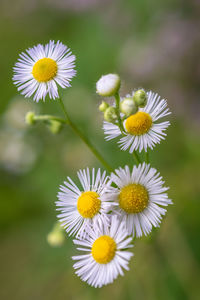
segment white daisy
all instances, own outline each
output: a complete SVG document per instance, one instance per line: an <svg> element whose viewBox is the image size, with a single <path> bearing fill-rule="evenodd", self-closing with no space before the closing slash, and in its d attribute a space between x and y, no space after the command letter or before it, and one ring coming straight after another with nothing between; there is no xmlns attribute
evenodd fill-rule
<svg viewBox="0 0 200 300"><path fill-rule="evenodd" d="M170 124L169 121L161 122L157 122L162 118L170 114L169 109L167 106L167 100L163 99L157 94L150 91L151 92L147 92L147 105L143 108L139 108L138 112L132 115L125 120L123 124L125 129L124 136L120 139L119 143L121 150L125 150L129 149L130 154L135 150L139 150L140 153L143 148L146 152L148 147L152 149L156 145L154 144L160 143L161 139L164 139L166 135L165 131ZM106 140L110 140L116 138L122 134L118 126L112 123L104 122L103 128L106 136ZM125 96L130 98L130 95ZM132 97L134 95L133 91Z"/></svg>
<svg viewBox="0 0 200 300"><path fill-rule="evenodd" d="M90 285L96 287L101 287L108 284L113 282L117 278L119 274L123 276L123 269L129 270L128 265L130 259L134 254L126 250L134 246L130 244L133 238L127 236L128 234L125 228L125 223L119 221L118 216L112 216L111 218L110 227L105 224L101 227L91 228L89 234L85 240L77 239L79 240L74 240L74 243L81 246L81 248L76 248L87 253L77 256L73 256L72 259L77 261L74 265L75 270L76 268L76 273L82 280L87 282Z"/></svg>
<svg viewBox="0 0 200 300"><path fill-rule="evenodd" d="M26 97L30 97L34 94L33 99L37 101L37 102L41 99L45 100L46 95L49 94L49 97L54 99L59 97L57 84L63 88L69 87L71 79L75 76L76 72L74 69L75 65L75 57L67 46L63 45L59 40L56 44L54 41L49 41L49 43L44 46L40 44L21 53L19 58L13 69L14 71L13 82L18 86L18 90Z"/></svg>
<svg viewBox="0 0 200 300"><path fill-rule="evenodd" d="M165 215L166 211L162 206L167 206L172 203L166 192L168 188L163 186L164 182L157 170L144 163L133 167L132 173L126 165L124 169L120 168L114 172L117 174L111 174L111 180L118 188L111 187L113 186L108 187L108 195L107 193L108 200L117 202L119 206L114 211L121 216L122 220L126 222L128 233L139 238L143 233L146 235L150 233L153 226L158 228L163 215Z"/></svg>
<svg viewBox="0 0 200 300"><path fill-rule="evenodd" d="M115 204L108 201L105 197L106 191L106 187L108 187L108 178L105 171L101 174L100 168L95 175L95 168L92 169L92 173L91 175L88 168L85 170L80 170L77 174L82 187L81 191L69 177L66 178L69 180L64 182L65 186L60 185L60 191L58 194L58 199L60 200L55 203L60 208L56 209L62 212L58 216L64 227L69 234L70 235L74 235L82 237L86 235L89 226L106 222L107 223L109 222L109 218L107 214Z"/></svg>

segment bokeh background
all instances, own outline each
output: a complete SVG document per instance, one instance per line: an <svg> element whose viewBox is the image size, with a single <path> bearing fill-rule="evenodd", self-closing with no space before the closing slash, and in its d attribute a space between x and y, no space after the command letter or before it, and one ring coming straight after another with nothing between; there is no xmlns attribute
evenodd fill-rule
<svg viewBox="0 0 200 300"><path fill-rule="evenodd" d="M199 137L200 117L200 65L199 61L200 43L200 2L196 0L62 0L0 0L0 72L1 76L0 125L0 221L1 228L0 251L0 300L30 300L73 299L79 300L102 299L145 299L149 300L200 299L200 202L199 170L200 166L200 141ZM171 123L166 140L156 147L150 154L152 165L160 171L170 189L169 194L175 204L170 207L160 229L153 232L151 236L136 241L134 251L135 255L130 264L131 270L122 278L118 278L113 284L100 289L94 289L81 282L74 274L71 257L75 252L71 239L66 237L64 245L59 248L51 248L46 239L56 220L55 202L59 184L69 175L74 179L79 168L100 166L95 158L68 127L58 135L53 135L45 124L27 127L24 122L24 114L30 110L42 113L63 114L57 102L48 100L44 103L37 104L20 96L12 82L12 68L20 52L38 43L47 43L49 39L60 40L69 46L77 57L77 76L72 83L72 87L66 90L63 95L65 103L73 119L98 147L113 167L133 164L132 158L128 153L120 152L115 142L106 143L103 138L102 125L102 117L98 109L101 98L95 94L95 84L101 75L111 72L119 73L122 79L121 96L138 87L154 90L167 99L172 112Z"/></svg>

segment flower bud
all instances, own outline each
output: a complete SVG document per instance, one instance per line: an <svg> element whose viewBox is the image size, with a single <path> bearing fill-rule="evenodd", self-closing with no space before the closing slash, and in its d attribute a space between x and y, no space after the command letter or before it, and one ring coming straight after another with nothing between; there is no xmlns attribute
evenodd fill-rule
<svg viewBox="0 0 200 300"><path fill-rule="evenodd" d="M56 223L53 228L51 232L47 235L47 242L48 242L50 246L55 247L59 247L63 245L65 240L65 236L64 231L61 227L60 224Z"/></svg>
<svg viewBox="0 0 200 300"><path fill-rule="evenodd" d="M113 123L117 118L116 109L113 107L108 107L104 113L104 119L108 122Z"/></svg>
<svg viewBox="0 0 200 300"><path fill-rule="evenodd" d="M60 132L62 128L62 124L60 122L53 120L50 121L50 126L49 127L50 131L54 134L56 134Z"/></svg>
<svg viewBox="0 0 200 300"><path fill-rule="evenodd" d="M63 245L65 238L63 233L57 232L50 232L47 236L47 242L48 242L50 246L55 247L59 247Z"/></svg>
<svg viewBox="0 0 200 300"><path fill-rule="evenodd" d="M120 104L120 111L126 115L127 117L131 115L136 113L138 111L138 107L135 101L133 101L133 98L125 98Z"/></svg>
<svg viewBox="0 0 200 300"><path fill-rule="evenodd" d="M147 97L146 92L142 89L140 89L136 91L133 96L133 99L139 107L145 107L145 106L147 102Z"/></svg>
<svg viewBox="0 0 200 300"><path fill-rule="evenodd" d="M105 111L109 106L109 104L104 101L103 100L99 107L99 109L101 112L105 112Z"/></svg>
<svg viewBox="0 0 200 300"><path fill-rule="evenodd" d="M33 112L28 112L25 117L25 120L26 124L31 125L35 124L36 120L35 119L35 113Z"/></svg>
<svg viewBox="0 0 200 300"><path fill-rule="evenodd" d="M107 97L114 96L118 91L120 87L120 77L116 74L108 74L101 77L96 84L96 91L99 95Z"/></svg>

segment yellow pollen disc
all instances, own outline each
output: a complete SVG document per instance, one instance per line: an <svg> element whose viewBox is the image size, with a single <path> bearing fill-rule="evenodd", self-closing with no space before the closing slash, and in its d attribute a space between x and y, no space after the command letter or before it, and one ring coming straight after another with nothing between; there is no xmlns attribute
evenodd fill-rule
<svg viewBox="0 0 200 300"><path fill-rule="evenodd" d="M127 118L125 125L127 132L133 135L142 135L149 131L152 125L152 119L150 115L148 113L139 111L135 114L134 114Z"/></svg>
<svg viewBox="0 0 200 300"><path fill-rule="evenodd" d="M50 58L42 58L35 63L32 70L32 73L35 79L39 82L47 82L51 80L56 76L58 67L56 61Z"/></svg>
<svg viewBox="0 0 200 300"><path fill-rule="evenodd" d="M104 235L95 240L95 241L92 246L92 250L91 252L93 257L96 262L102 264L106 264L108 263L114 258L116 250L116 243L110 236Z"/></svg>
<svg viewBox="0 0 200 300"><path fill-rule="evenodd" d="M90 191L86 192L83 192L79 198L78 199L77 204L77 208L82 217L87 218L92 218L99 212L101 205L101 201L99 200L99 196L96 192Z"/></svg>
<svg viewBox="0 0 200 300"><path fill-rule="evenodd" d="M119 196L119 204L120 206L125 212L130 213L137 213L141 212L147 207L149 198L148 193L145 187L139 184L129 184L121 189Z"/></svg>

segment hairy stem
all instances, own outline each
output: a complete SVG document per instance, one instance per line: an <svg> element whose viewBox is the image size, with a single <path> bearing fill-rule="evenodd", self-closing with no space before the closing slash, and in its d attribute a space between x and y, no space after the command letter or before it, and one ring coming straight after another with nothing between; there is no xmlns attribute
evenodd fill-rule
<svg viewBox="0 0 200 300"><path fill-rule="evenodd" d="M84 137L84 135L71 120L69 117L69 116L63 102L61 98L59 98L59 102L65 115L66 119L66 121L65 121L73 130L81 139L88 147L91 151L101 163L107 170L109 172L113 172L113 170L111 166L107 163L98 151L91 143L85 135Z"/></svg>
<svg viewBox="0 0 200 300"><path fill-rule="evenodd" d="M120 98L119 93L117 93L115 94L116 110L118 122L119 127L123 135L124 130L123 123L120 116L120 111L119 107L120 103Z"/></svg>
<svg viewBox="0 0 200 300"><path fill-rule="evenodd" d="M148 165L149 162L149 153L148 148L146 153L145 151L145 160Z"/></svg>
<svg viewBox="0 0 200 300"><path fill-rule="evenodd" d="M66 120L62 119L62 118L50 115L36 115L34 118L35 121L57 121L63 124L67 124Z"/></svg>
<svg viewBox="0 0 200 300"><path fill-rule="evenodd" d="M140 164L141 162L140 158L139 157L139 156L136 151L133 151L133 156L136 163L136 164Z"/></svg>

